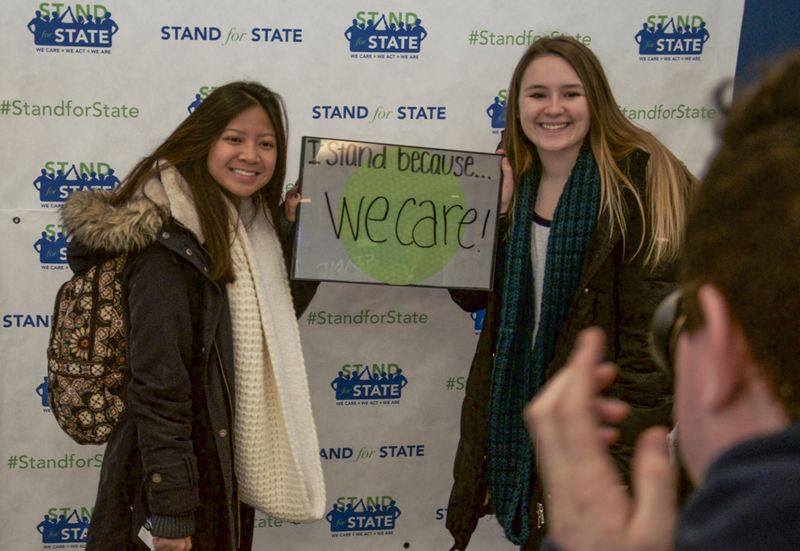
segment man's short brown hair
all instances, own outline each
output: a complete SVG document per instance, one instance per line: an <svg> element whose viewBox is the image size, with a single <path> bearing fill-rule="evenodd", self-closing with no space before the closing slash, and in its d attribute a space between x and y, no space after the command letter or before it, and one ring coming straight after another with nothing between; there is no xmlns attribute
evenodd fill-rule
<svg viewBox="0 0 800 551"><path fill-rule="evenodd" d="M690 209L680 274L689 329L703 323L693 293L702 284L711 283L723 294L733 317L744 333L754 360L761 365L792 420L800 419L800 262L800 54L784 61L752 95L733 106L723 132L719 151L710 166Z"/></svg>

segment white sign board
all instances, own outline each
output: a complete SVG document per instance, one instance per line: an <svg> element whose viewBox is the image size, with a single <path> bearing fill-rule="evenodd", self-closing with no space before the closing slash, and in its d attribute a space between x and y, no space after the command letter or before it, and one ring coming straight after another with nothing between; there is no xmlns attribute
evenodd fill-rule
<svg viewBox="0 0 800 551"><path fill-rule="evenodd" d="M490 289L492 284L501 175L499 155L492 154L325 138L303 137L300 177L303 203L299 210L293 273L295 279L437 287Z"/></svg>

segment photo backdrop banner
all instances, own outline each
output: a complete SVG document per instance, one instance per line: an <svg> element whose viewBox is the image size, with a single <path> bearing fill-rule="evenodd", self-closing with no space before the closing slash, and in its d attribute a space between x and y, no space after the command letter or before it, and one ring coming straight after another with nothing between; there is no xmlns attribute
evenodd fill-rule
<svg viewBox="0 0 800 551"><path fill-rule="evenodd" d="M512 70L525 47L539 36L566 34L591 47L601 60L624 115L659 136L695 174L701 174L714 144L714 131L721 114L712 97L717 86L734 75L744 0L577 1L520 0L465 3L452 1L338 2L240 0L236 2L157 1L87 3L19 1L6 4L0 23L0 133L0 219L2 226L0 277L0 458L0 548L20 551L84 547L104 448L76 446L58 427L47 404L45 352L56 288L70 275L64 255L68 239L59 223L58 209L72 190L114 187L141 157L148 153L217 86L233 80L257 80L279 92L286 102L290 126L287 188L298 178L302 135L453 150L494 153L504 124L507 87ZM462 312L442 289L323 283L300 323L327 487L327 518L309 525L294 525L257 514L256 550L444 550L453 543L444 525L466 376L483 317ZM470 548L512 550L492 517L480 523ZM360 400L346 399L357 387Z"/></svg>

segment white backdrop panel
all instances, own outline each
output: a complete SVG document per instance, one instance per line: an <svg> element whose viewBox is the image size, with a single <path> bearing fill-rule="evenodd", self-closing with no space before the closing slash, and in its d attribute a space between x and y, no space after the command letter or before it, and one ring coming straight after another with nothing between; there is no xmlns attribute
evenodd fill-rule
<svg viewBox="0 0 800 551"><path fill-rule="evenodd" d="M57 201L43 200L34 183L41 175L67 180L64 189L80 184L81 173L121 177L187 115L190 103L213 87L235 79L259 80L284 95L290 122L288 185L296 179L302 134L492 153L500 137L490 115L495 96L503 100L510 74L526 44L536 36L558 32L581 37L601 58L620 106L638 123L656 133L697 174L714 148L714 127L719 118L711 96L717 84L734 75L743 0L584 1L430 2L400 0L388 3L241 0L237 2L157 1L84 3L23 1L6 6L0 19L0 141L2 239L0 243L0 364L4 383L0 388L0 549L31 550L82 547L94 497L103 447L77 447L59 430L41 395L50 315L55 291L68 274L60 255ZM256 549L304 550L448 549L451 541L443 520L451 483L463 386L477 338L476 322L452 304L445 290L324 283L300 323L328 491L328 510L351 503L362 513L369 505L394 503L400 514L389 521L372 516L361 529L337 532L327 520L300 527L257 516ZM75 47L37 46L28 27L38 11L101 15L108 11L118 28L109 49L90 43ZM397 51L367 57L352 51L344 35L353 19L366 20L372 11L376 19L412 21L419 17L427 33L416 53ZM700 54L688 55L674 48L670 55L641 56L634 38L644 22L676 24L701 17L710 35ZM512 550L492 518L481 522L470 548ZM349 382L370 393L370 400L336 400L339 372L358 374ZM49 540L36 528L58 522L62 514L66 525Z"/></svg>

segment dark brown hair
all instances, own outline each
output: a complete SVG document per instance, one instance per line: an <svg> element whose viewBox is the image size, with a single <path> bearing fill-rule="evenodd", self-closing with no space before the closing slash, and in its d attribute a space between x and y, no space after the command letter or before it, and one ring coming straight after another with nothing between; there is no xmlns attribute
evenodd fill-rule
<svg viewBox="0 0 800 551"><path fill-rule="evenodd" d="M705 283L713 284L724 296L732 316L747 339L753 359L760 365L792 420L800 420L800 374L798 367L800 340L797 336L797 317L800 310L800 97L800 55L794 55L778 67L754 93L733 105L722 133L720 147L708 170L688 216L687 237L680 269L688 331L703 324L703 318L696 299L696 290Z"/></svg>
<svg viewBox="0 0 800 551"><path fill-rule="evenodd" d="M278 207L286 174L287 124L283 103L279 95L262 85L254 82L232 82L213 90L191 114L150 154L137 163L114 195L113 203L117 205L125 203L142 188L145 182L158 173L156 162L165 161L177 169L190 187L212 265L211 275L216 281L228 282L233 280L230 252L230 229L231 223L224 199L224 191L213 179L207 169L207 154L229 122L243 111L254 106L260 106L265 110L275 130L277 157L276 165L271 180L254 195L256 202L269 210L275 224L278 219Z"/></svg>

